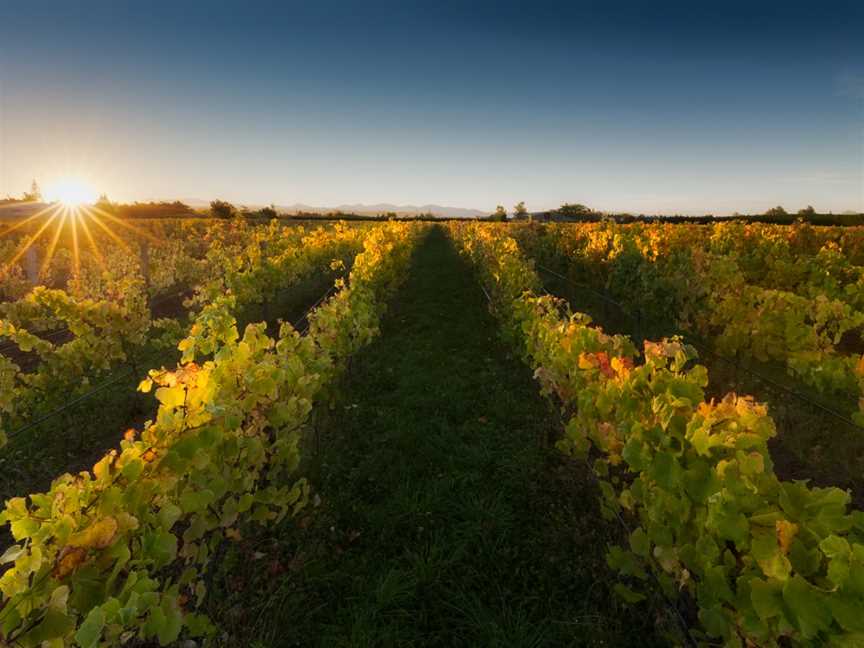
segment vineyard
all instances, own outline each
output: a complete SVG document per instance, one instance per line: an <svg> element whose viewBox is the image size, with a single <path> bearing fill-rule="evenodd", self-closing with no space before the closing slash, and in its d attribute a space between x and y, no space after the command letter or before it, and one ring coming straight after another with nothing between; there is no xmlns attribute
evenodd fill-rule
<svg viewBox="0 0 864 648"><path fill-rule="evenodd" d="M320 224L197 219L77 222L64 216L61 222L26 221L0 229L0 521L0 646L229 645L585 645L864 646L864 230L856 227L747 224L394 222Z"/></svg>

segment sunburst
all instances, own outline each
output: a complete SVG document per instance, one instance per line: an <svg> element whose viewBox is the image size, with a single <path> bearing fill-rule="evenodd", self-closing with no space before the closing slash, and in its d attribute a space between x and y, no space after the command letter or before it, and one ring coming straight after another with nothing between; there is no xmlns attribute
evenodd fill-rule
<svg viewBox="0 0 864 648"><path fill-rule="evenodd" d="M87 181L78 178L68 177L59 180L47 186L45 190L45 197L50 202L56 202L68 207L76 207L95 203L98 197L97 193L90 185Z"/></svg>
<svg viewBox="0 0 864 648"><path fill-rule="evenodd" d="M22 243L12 258L3 265L1 275L7 272L44 236L47 241L45 255L39 265L40 274L49 267L64 230L68 227L69 236L63 239L71 247L74 276L79 275L81 267L81 251L79 247L79 225L84 235L82 241L86 243L98 267L105 269L105 256L99 248L90 226L91 222L104 233L111 242L132 253L133 246L119 234L133 240L149 240L157 243L161 240L144 228L134 225L102 208L96 202L98 194L88 183L74 178L66 178L49 185L45 191L45 196L52 204L14 224L1 233L0 237L6 236L28 225L35 229L35 234L22 236Z"/></svg>

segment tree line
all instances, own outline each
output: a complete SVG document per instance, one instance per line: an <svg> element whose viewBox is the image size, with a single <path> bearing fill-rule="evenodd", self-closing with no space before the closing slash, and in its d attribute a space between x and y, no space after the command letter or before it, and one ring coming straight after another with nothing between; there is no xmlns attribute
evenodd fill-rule
<svg viewBox="0 0 864 648"><path fill-rule="evenodd" d="M836 225L847 226L864 225L864 213L847 212L840 214L818 212L814 207L809 205L793 213L780 206L773 207L760 214L742 214L737 212L728 216L717 216L710 214L699 216L673 215L654 215L607 212L600 211L581 204L564 203L560 208L538 212L529 212L522 201L513 206L512 215L508 213L504 206L498 205L495 211L484 219L494 221L521 220L545 222L550 221L595 222L605 220L610 220L621 223L634 222L657 222L708 223L724 220L736 220L777 224L788 224L799 221L817 225Z"/></svg>
<svg viewBox="0 0 864 648"><path fill-rule="evenodd" d="M34 202L42 202L42 195L41 190L36 180L34 179L31 184L31 189L23 193L21 198L16 198L8 195L4 198L0 199L0 205L25 203Z"/></svg>

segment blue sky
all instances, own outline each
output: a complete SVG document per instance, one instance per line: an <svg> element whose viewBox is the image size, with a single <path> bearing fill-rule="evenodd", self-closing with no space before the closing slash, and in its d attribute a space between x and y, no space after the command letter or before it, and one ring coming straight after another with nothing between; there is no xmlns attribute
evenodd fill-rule
<svg viewBox="0 0 864 648"><path fill-rule="evenodd" d="M721 213L759 211L778 203L795 210L809 203L825 211L864 208L864 3L620 2L501 2L56 2L31 1L0 6L0 195L24 191L33 176L48 184L57 176L78 175L116 199L189 198L328 205L350 202L436 203L489 209L523 200L534 210L579 201L602 209L644 212Z"/></svg>

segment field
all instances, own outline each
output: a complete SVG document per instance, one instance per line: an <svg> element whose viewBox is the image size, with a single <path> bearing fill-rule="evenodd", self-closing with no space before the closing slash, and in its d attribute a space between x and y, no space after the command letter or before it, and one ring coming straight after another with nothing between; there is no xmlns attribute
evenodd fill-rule
<svg viewBox="0 0 864 648"><path fill-rule="evenodd" d="M409 222L315 224L206 219L135 221L70 216L52 223L37 218L0 223L0 519L0 646L166 645L189 640L208 646L864 645L864 228L727 222L718 224Z"/></svg>

